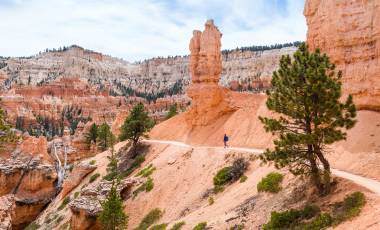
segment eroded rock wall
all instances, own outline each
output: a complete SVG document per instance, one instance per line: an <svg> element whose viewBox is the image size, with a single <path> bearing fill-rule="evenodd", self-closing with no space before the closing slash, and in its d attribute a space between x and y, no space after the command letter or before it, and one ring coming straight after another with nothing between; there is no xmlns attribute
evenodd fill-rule
<svg viewBox="0 0 380 230"><path fill-rule="evenodd" d="M344 95L353 94L355 102L360 109L380 110L380 1L376 0L365 0L361 1L355 0L306 0L304 14L306 18L308 27L307 40L310 49L320 48L322 52L327 53L332 61L343 74L343 89Z"/></svg>

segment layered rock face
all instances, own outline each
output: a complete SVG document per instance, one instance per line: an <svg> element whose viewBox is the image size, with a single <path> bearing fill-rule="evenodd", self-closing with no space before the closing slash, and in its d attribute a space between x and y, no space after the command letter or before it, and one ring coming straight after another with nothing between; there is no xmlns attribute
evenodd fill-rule
<svg viewBox="0 0 380 230"><path fill-rule="evenodd" d="M192 79L192 83L188 89L187 93L190 98L192 98L192 105L190 110L188 113L188 119L192 125L206 125L221 115L233 111L233 107L228 104L228 90L219 86L218 84L222 67L221 53L220 49L221 45L221 37L222 35L216 26L214 25L212 20L208 20L205 25L205 30L202 32L198 31L194 31L189 47L191 52L190 59L190 70Z"/></svg>
<svg viewBox="0 0 380 230"><path fill-rule="evenodd" d="M352 0L338 0L334 1L324 0L306 0L304 14L307 20L308 27L307 42L311 49L320 48L322 52L327 53L331 60L343 74L343 89L344 95L352 94L359 109L380 110L380 2L377 0L366 0L362 1Z"/></svg>
<svg viewBox="0 0 380 230"><path fill-rule="evenodd" d="M1 202L14 202L13 211L11 217L11 223L14 229L21 229L27 224L34 220L43 208L56 195L56 184L57 174L52 159L47 152L47 142L45 138L37 138L26 136L22 138L24 139L17 147L10 158L0 159L0 184L2 185L0 189L0 196L6 196L13 195L11 201L7 198L0 198ZM0 206L5 206L1 203Z"/></svg>

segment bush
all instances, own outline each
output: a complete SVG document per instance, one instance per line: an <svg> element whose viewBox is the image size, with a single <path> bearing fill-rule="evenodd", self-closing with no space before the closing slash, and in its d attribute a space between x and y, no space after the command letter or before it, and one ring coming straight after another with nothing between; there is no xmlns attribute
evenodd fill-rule
<svg viewBox="0 0 380 230"><path fill-rule="evenodd" d="M149 177L146 182L140 185L133 193L133 198L135 198L139 193L143 191L147 192L151 191L154 187L154 183L152 178Z"/></svg>
<svg viewBox="0 0 380 230"><path fill-rule="evenodd" d="M161 218L163 213L162 212L160 209L156 208L156 209L151 210L143 219L140 223L138 227L133 230L145 230L147 229L153 224Z"/></svg>
<svg viewBox="0 0 380 230"><path fill-rule="evenodd" d="M244 183L248 178L248 177L244 175L240 177L240 183Z"/></svg>
<svg viewBox="0 0 380 230"><path fill-rule="evenodd" d="M230 228L230 230L243 230L244 229L244 225L242 224L238 224L240 225L236 225Z"/></svg>
<svg viewBox="0 0 380 230"><path fill-rule="evenodd" d="M269 222L268 223L263 225L263 230L285 229L297 227L301 221L309 219L316 215L320 211L318 207L314 206L306 206L304 209L298 210L293 209L284 211L285 212L278 212L274 211L271 213L271 217Z"/></svg>
<svg viewBox="0 0 380 230"><path fill-rule="evenodd" d="M76 199L79 195L80 193L78 191L74 193L74 199Z"/></svg>
<svg viewBox="0 0 380 230"><path fill-rule="evenodd" d="M150 230L166 230L166 229L168 225L169 224L164 223L162 224L156 225L150 228Z"/></svg>
<svg viewBox="0 0 380 230"><path fill-rule="evenodd" d="M226 184L231 181L232 178L230 173L231 169L231 167L225 167L223 168L217 172L213 179L213 182L215 186L222 186Z"/></svg>
<svg viewBox="0 0 380 230"><path fill-rule="evenodd" d="M208 201L209 205L213 205L215 201L214 201L213 197L209 197Z"/></svg>
<svg viewBox="0 0 380 230"><path fill-rule="evenodd" d="M96 160L92 160L88 163L91 165L95 165L96 164Z"/></svg>
<svg viewBox="0 0 380 230"><path fill-rule="evenodd" d="M131 174L132 174L134 170L140 167L141 165L145 160L145 156L141 155L137 155L139 156L135 156L137 157L133 159L133 162L132 162L130 167L125 171L121 173L121 177L123 178L127 177Z"/></svg>
<svg viewBox="0 0 380 230"><path fill-rule="evenodd" d="M231 167L230 172L232 182L237 181L242 175L243 177L244 172L248 169L248 162L243 158L239 158L235 160L234 161Z"/></svg>
<svg viewBox="0 0 380 230"><path fill-rule="evenodd" d="M185 222L183 221L181 222L177 222L179 223L174 224L172 228L169 229L171 230L180 230L185 224Z"/></svg>
<svg viewBox="0 0 380 230"><path fill-rule="evenodd" d="M69 196L68 196L66 197L65 197L61 204L58 208L58 212L59 211L65 208L66 206L70 201L71 200Z"/></svg>
<svg viewBox="0 0 380 230"><path fill-rule="evenodd" d="M194 230L205 230L207 226L207 222L200 222L202 223L198 223L193 229Z"/></svg>
<svg viewBox="0 0 380 230"><path fill-rule="evenodd" d="M152 166L154 165L151 164L150 165L146 167L137 174L136 176L140 176L147 177L151 175L156 168Z"/></svg>
<svg viewBox="0 0 380 230"><path fill-rule="evenodd" d="M257 185L257 190L260 192L267 192L276 193L280 191L282 189L280 185L283 179L283 175L279 173L275 172L271 172L273 173L270 173L260 181Z"/></svg>
<svg viewBox="0 0 380 230"><path fill-rule="evenodd" d="M342 202L338 202L334 203L333 213L334 219L334 225L336 225L344 221L356 216L360 213L362 208L365 204L366 203L364 194L360 192L355 192L350 195L346 196L345 198Z"/></svg>
<svg viewBox="0 0 380 230"><path fill-rule="evenodd" d="M89 182L90 183L94 182L100 175L101 174L98 173L94 174L90 177Z"/></svg>

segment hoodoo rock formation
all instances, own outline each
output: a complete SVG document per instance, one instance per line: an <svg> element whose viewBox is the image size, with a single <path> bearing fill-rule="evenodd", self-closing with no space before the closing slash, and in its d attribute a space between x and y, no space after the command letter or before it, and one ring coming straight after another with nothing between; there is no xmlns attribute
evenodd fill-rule
<svg viewBox="0 0 380 230"><path fill-rule="evenodd" d="M311 49L320 48L322 52L326 52L332 61L343 74L343 90L344 94L353 94L355 102L360 109L380 110L380 1L376 0L368 0L364 1L348 0L331 1L325 0L306 0L304 14L307 20L308 27L307 42Z"/></svg>
<svg viewBox="0 0 380 230"><path fill-rule="evenodd" d="M192 99L192 106L188 114L188 119L192 125L205 125L219 117L223 114L233 111L233 107L228 104L228 90L219 86L218 83L222 69L221 50L221 37L222 35L218 29L214 24L212 20L208 20L205 25L205 30L202 32L195 30L189 46L191 52L190 59L190 68L192 83L187 92L188 96Z"/></svg>

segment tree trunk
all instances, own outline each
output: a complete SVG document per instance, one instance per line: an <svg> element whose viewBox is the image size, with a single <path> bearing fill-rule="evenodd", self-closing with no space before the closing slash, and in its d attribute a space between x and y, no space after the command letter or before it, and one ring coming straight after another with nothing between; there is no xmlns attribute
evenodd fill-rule
<svg viewBox="0 0 380 230"><path fill-rule="evenodd" d="M319 193L322 194L323 194L324 190L322 181L320 176L318 167L316 161L316 160L313 155L313 152L312 145L308 145L308 156L311 168L311 177L313 182L317 188Z"/></svg>
<svg viewBox="0 0 380 230"><path fill-rule="evenodd" d="M321 161L324 168L323 177L324 191L326 194L330 192L331 186L331 174L330 165L326 158L324 156L319 147L320 146L315 146L314 148L317 155L320 161Z"/></svg>

